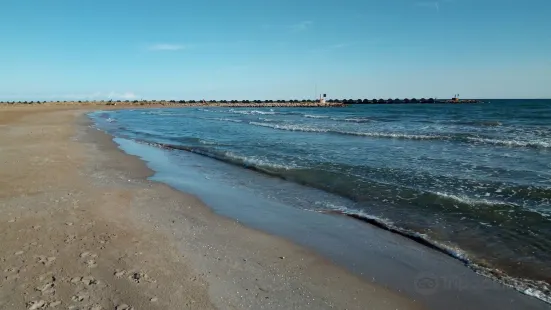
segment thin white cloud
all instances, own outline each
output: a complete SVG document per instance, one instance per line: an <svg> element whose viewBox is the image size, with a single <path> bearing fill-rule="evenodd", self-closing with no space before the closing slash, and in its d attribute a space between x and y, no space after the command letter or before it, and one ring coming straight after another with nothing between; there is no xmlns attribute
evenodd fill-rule
<svg viewBox="0 0 551 310"><path fill-rule="evenodd" d="M106 92L101 92L99 92L80 93L14 93L6 94L0 93L0 101L5 100L45 100L49 101L62 100L66 101L81 100L135 100L141 98L138 94L129 91L125 92L118 92L114 91Z"/></svg>
<svg viewBox="0 0 551 310"><path fill-rule="evenodd" d="M108 92L104 92L82 93L73 93L57 94L53 94L41 97L46 98L53 99L74 100L110 100L108 99L117 100L126 100L137 99L139 96L133 92L119 92L112 91Z"/></svg>
<svg viewBox="0 0 551 310"><path fill-rule="evenodd" d="M118 93L116 92L110 92L108 96L106 96L110 99L122 99L129 100L138 98L138 97L135 93L131 92Z"/></svg>
<svg viewBox="0 0 551 310"><path fill-rule="evenodd" d="M298 23L291 25L290 28L291 30L296 32L303 31L304 31L312 27L313 23L313 21L307 20L306 21L302 21Z"/></svg>
<svg viewBox="0 0 551 310"><path fill-rule="evenodd" d="M173 44L169 44L164 43L160 44L156 44L149 46L149 48L147 49L154 51L176 51L186 49L186 47L185 45Z"/></svg>
<svg viewBox="0 0 551 310"><path fill-rule="evenodd" d="M299 32L304 31L309 29L313 26L314 22L310 20L305 20L292 24L264 24L260 25L261 28L265 30L275 30L284 31Z"/></svg>
<svg viewBox="0 0 551 310"><path fill-rule="evenodd" d="M427 2L417 2L416 5L420 7L424 7L434 9L435 9L438 13L440 9L440 5L439 1L429 1ZM444 0L446 2L450 2L445 0Z"/></svg>
<svg viewBox="0 0 551 310"><path fill-rule="evenodd" d="M337 44L331 45L330 48L333 49L338 49L347 47L351 45L352 44L346 43L339 43Z"/></svg>
<svg viewBox="0 0 551 310"><path fill-rule="evenodd" d="M112 91L108 92L104 92L84 93L73 93L53 95L47 97L54 98L74 99L89 100L112 99L117 100L126 100L135 99L139 96L132 92L119 92Z"/></svg>
<svg viewBox="0 0 551 310"><path fill-rule="evenodd" d="M328 52L336 50L339 50L352 47L362 43L359 42L340 42L342 43L329 44L321 46L318 46L310 51L316 53L321 52Z"/></svg>

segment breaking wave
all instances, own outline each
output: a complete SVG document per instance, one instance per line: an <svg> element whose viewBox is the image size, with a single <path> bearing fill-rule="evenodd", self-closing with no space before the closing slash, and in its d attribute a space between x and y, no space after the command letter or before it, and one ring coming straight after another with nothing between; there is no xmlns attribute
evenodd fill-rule
<svg viewBox="0 0 551 310"><path fill-rule="evenodd" d="M279 114L279 113L272 110L268 111L252 110L241 110L231 109L228 111L235 114L250 115L272 115Z"/></svg>
<svg viewBox="0 0 551 310"><path fill-rule="evenodd" d="M342 131L333 129L313 127L291 124L272 124L257 122L248 122L252 125L271 128L281 130L293 131L312 132L327 133L344 135L359 136L371 137L390 138L411 139L420 140L425 140L432 139L430 140L446 139L447 137L440 136L422 135L412 135L397 133L388 133L368 132L364 132Z"/></svg>
<svg viewBox="0 0 551 310"><path fill-rule="evenodd" d="M498 127L504 125L499 121L490 121L478 120L474 120L472 121L459 121L453 122L454 124L471 126L480 127Z"/></svg>
<svg viewBox="0 0 551 310"><path fill-rule="evenodd" d="M466 139L472 142L479 143L495 145L501 146L516 147L521 147L542 148L551 148L551 142L541 141L538 140L532 141L505 140L487 138L471 137L466 137Z"/></svg>
<svg viewBox="0 0 551 310"><path fill-rule="evenodd" d="M309 118L320 119L324 119L329 118L329 116L321 115L315 115L305 114L304 117Z"/></svg>
<svg viewBox="0 0 551 310"><path fill-rule="evenodd" d="M242 123L243 121L238 119L224 118L202 118L208 120L224 121L238 123Z"/></svg>
<svg viewBox="0 0 551 310"><path fill-rule="evenodd" d="M499 270L475 263L468 253L455 246L441 243L431 239L427 235L422 234L395 226L391 221L378 217L370 215L362 211L354 210L341 206L336 206L329 204L324 204L329 208L324 210L314 210L315 212L338 214L350 217L367 223L377 227L400 235L432 249L452 257L462 262L467 266L479 274L518 291L541 300L547 303L551 303L551 286L547 283L543 281L538 281L522 278L517 278L509 276Z"/></svg>
<svg viewBox="0 0 551 310"><path fill-rule="evenodd" d="M551 142L537 140L533 141L504 140L461 135L440 135L410 134L387 132L363 132L347 131L335 129L314 127L295 124L276 124L257 122L249 122L250 125L265 127L281 130L292 131L312 132L354 136L358 136L378 138L405 139L410 140L432 140L455 141L476 144L483 144L504 146L513 147L546 148L551 148Z"/></svg>
<svg viewBox="0 0 551 310"><path fill-rule="evenodd" d="M365 123L372 122L373 120L368 118L364 118L358 117L360 118L346 118L342 119L334 118L331 119L336 120L348 122L361 123Z"/></svg>

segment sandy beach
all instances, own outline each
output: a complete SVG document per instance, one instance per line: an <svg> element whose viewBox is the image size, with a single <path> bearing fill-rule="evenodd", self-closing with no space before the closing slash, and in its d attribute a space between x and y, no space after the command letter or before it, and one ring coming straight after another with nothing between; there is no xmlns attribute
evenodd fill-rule
<svg viewBox="0 0 551 310"><path fill-rule="evenodd" d="M369 283L313 253L282 239L247 228L231 220L214 214L197 199L162 184L146 180L153 173L139 159L122 153L107 135L93 129L84 114L94 107L3 107L0 111L0 220L1 247L0 252L0 309L198 309L422 309L421 304L398 293Z"/></svg>

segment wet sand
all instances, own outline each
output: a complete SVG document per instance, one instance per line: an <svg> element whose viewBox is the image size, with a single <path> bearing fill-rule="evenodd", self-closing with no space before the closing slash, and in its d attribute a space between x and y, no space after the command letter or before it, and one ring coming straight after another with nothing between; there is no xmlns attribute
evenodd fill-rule
<svg viewBox="0 0 551 310"><path fill-rule="evenodd" d="M314 253L280 238L245 227L233 220L214 214L196 198L147 179L152 173L140 159L122 153L108 136L92 128L83 114L92 107L31 106L27 107L1 107L0 112L0 205L0 309L220 309L423 309L422 304L397 292L370 283Z"/></svg>

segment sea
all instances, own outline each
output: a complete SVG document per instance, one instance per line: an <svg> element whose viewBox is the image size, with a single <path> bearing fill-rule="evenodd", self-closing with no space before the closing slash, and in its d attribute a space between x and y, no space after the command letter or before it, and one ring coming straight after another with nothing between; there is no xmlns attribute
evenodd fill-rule
<svg viewBox="0 0 551 310"><path fill-rule="evenodd" d="M331 108L231 108L197 107L100 111L89 114L98 128L112 134L116 139L148 146L184 158L166 163L172 171L200 168L194 175L217 179L232 188L246 188L267 199L275 200L293 208L348 217L396 233L461 261L477 272L548 302L551 295L551 100L487 100L476 104L397 104L353 105ZM264 180L276 179L277 183Z"/></svg>

